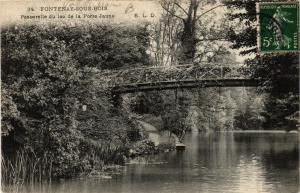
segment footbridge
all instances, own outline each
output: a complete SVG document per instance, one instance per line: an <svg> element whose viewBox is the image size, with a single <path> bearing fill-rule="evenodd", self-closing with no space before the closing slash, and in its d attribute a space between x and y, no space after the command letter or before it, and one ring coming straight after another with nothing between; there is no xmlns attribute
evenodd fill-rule
<svg viewBox="0 0 300 193"><path fill-rule="evenodd" d="M138 92L161 90L182 89L214 87L257 87L259 83L259 80L250 78L250 69L241 65L235 65L235 67L229 67L232 65L214 64L197 64L199 65L191 64L186 65L181 65L164 67L160 66L137 68L103 71L99 74L98 79L102 86L110 88L115 95Z"/></svg>

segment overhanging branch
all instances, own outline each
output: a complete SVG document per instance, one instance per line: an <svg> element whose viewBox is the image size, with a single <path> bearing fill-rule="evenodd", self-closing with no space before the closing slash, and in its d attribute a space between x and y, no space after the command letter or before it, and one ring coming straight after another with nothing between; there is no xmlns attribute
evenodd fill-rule
<svg viewBox="0 0 300 193"><path fill-rule="evenodd" d="M162 5L161 6L162 8L173 16L184 21L185 21L185 19L175 14L168 9Z"/></svg>
<svg viewBox="0 0 300 193"><path fill-rule="evenodd" d="M188 15L187 11L181 6L177 3L175 3L173 4L177 6L187 15Z"/></svg>
<svg viewBox="0 0 300 193"><path fill-rule="evenodd" d="M219 7L224 6L226 5L219 5L217 6L216 6L206 11L197 17L196 20L198 20L203 16L209 12Z"/></svg>

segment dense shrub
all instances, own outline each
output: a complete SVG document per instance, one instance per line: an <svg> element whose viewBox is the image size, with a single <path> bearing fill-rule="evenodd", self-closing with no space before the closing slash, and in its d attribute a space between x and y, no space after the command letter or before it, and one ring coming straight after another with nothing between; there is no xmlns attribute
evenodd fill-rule
<svg viewBox="0 0 300 193"><path fill-rule="evenodd" d="M175 148L176 148L174 143L169 142L166 142L158 144L157 148L158 150L158 152L167 152L175 150Z"/></svg>
<svg viewBox="0 0 300 193"><path fill-rule="evenodd" d="M149 155L153 154L157 152L157 148L155 146L154 142L151 141L147 139L146 139L139 141L133 145L131 152L131 155L129 156L133 157L143 155Z"/></svg>
<svg viewBox="0 0 300 193"><path fill-rule="evenodd" d="M148 61L146 51L148 45L147 32L141 27L126 28L102 25L86 25L74 27L59 25L52 26L46 25L13 25L2 28L1 35L2 47L1 51L2 99L2 149L6 159L16 157L19 150L25 150L29 152L33 152L37 159L45 156L51 159L51 175L55 177L68 177L80 172L91 169L95 160L109 163L114 160L121 163L127 151L128 142L127 131L133 126L127 118L118 111L113 111L114 108L110 101L110 90L103 91L96 78L99 70L106 69L125 68L131 65L146 65ZM93 144L86 141L98 141Z"/></svg>

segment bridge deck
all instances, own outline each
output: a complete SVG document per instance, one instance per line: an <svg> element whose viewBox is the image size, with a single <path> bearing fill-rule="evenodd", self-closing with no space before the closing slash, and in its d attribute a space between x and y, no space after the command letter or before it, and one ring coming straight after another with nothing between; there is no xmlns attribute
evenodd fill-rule
<svg viewBox="0 0 300 193"><path fill-rule="evenodd" d="M188 88L196 88L217 87L256 87L259 85L259 81L254 79L208 79L206 80L192 80L172 81L150 82L142 83L128 84L118 85L113 87L112 89L114 93L130 93L146 91L161 90L181 89Z"/></svg>

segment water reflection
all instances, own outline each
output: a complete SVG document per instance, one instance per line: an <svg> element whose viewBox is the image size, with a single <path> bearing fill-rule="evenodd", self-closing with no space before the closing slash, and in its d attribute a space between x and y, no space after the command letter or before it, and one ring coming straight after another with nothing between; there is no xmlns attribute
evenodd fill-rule
<svg viewBox="0 0 300 193"><path fill-rule="evenodd" d="M228 193L263 192L296 193L299 189L299 159L298 134L283 133L211 133L209 134L191 134L186 137L186 141L187 149L184 151L167 153L153 157L152 159L158 162L168 162L163 164L140 164L128 165L124 170L123 175L115 176L111 180L95 179L79 179L61 182L47 187L40 188L36 187L27 189L26 192L40 192L44 193L48 192L67 193L112 193L116 192L131 193L176 193L187 192L191 193L206 192L230 192Z"/></svg>

